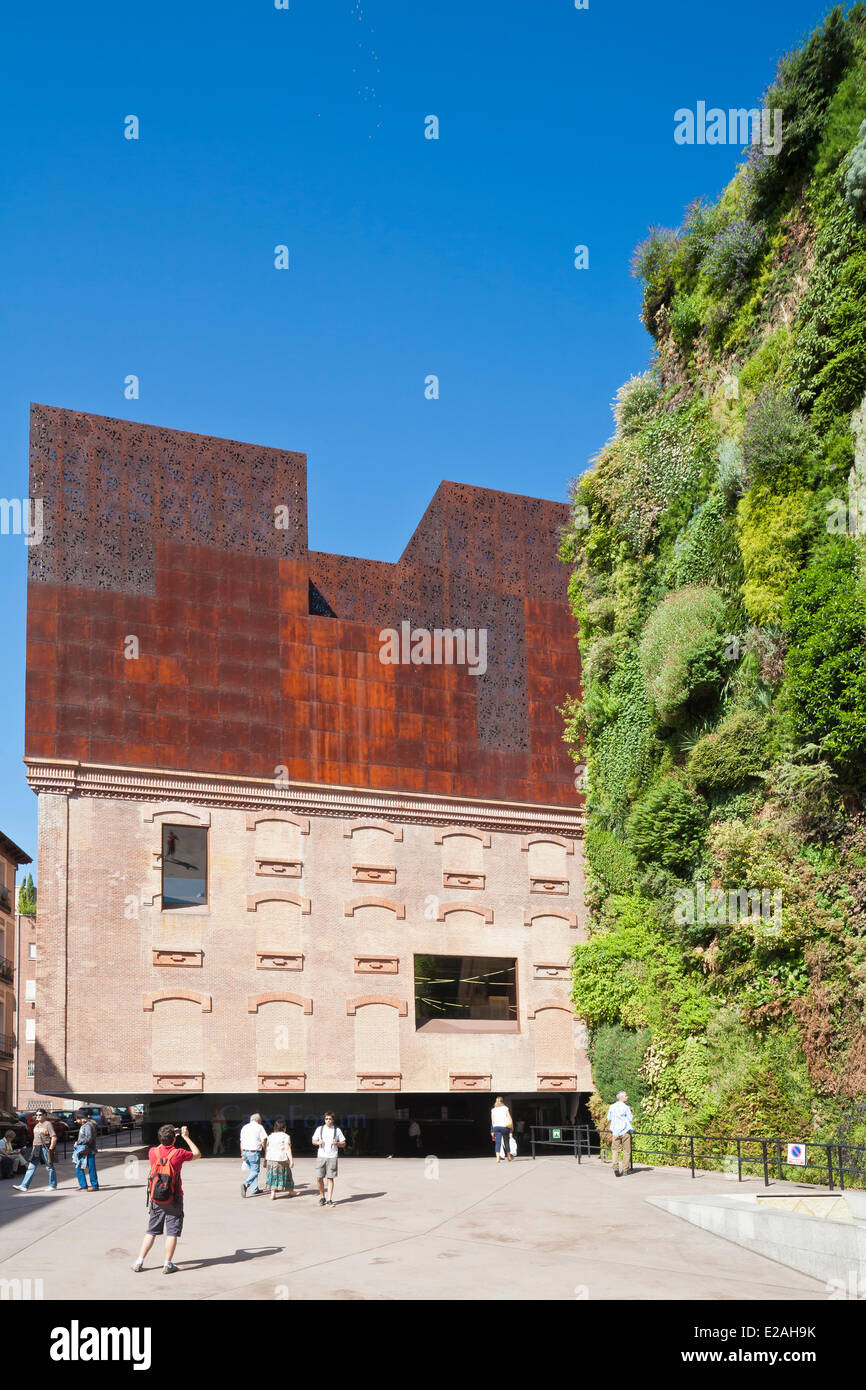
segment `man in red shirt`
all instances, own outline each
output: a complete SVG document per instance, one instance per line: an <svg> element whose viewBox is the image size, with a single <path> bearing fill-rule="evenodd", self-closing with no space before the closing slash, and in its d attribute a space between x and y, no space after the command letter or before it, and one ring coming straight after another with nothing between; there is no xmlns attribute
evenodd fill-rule
<svg viewBox="0 0 866 1390"><path fill-rule="evenodd" d="M184 1163L201 1158L201 1153L189 1134L188 1127L184 1126L179 1130L173 1125L165 1124L158 1131L159 1144L149 1150L150 1172L148 1183L148 1224L139 1255L132 1268L135 1272L142 1272L145 1257L153 1246L156 1236L165 1233L165 1258L163 1272L169 1274L178 1271L173 1259L178 1237L182 1233L184 1214L181 1170ZM179 1132L190 1148L182 1149L176 1147L175 1141Z"/></svg>

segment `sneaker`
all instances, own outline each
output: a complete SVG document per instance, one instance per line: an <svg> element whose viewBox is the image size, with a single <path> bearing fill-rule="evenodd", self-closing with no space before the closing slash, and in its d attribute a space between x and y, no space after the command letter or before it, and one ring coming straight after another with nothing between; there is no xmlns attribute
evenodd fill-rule
<svg viewBox="0 0 866 1390"><path fill-rule="evenodd" d="M614 1169L614 1176L618 1178L622 1175L620 1171L616 1169Z"/></svg>
<svg viewBox="0 0 866 1390"><path fill-rule="evenodd" d="M326 1204L326 1200L324 1197L320 1197L319 1202L319 1206L325 1206Z"/></svg>
<svg viewBox="0 0 866 1390"><path fill-rule="evenodd" d="M26 1192L29 1190L22 1184L13 1184L13 1189L19 1191Z"/></svg>
<svg viewBox="0 0 866 1390"><path fill-rule="evenodd" d="M242 1198L245 1198L247 1194L247 1189L245 1183L241 1182L241 1192Z"/></svg>
<svg viewBox="0 0 866 1390"><path fill-rule="evenodd" d="M333 1201L334 1200L329 1200L324 1204L327 1206L332 1207L335 1205Z"/></svg>
<svg viewBox="0 0 866 1390"><path fill-rule="evenodd" d="M178 1272L178 1267L171 1262L166 1262L163 1267L163 1274L170 1274Z"/></svg>
<svg viewBox="0 0 866 1390"><path fill-rule="evenodd" d="M141 1272L143 1269L143 1261L140 1257L137 1258L132 1267L133 1272Z"/></svg>

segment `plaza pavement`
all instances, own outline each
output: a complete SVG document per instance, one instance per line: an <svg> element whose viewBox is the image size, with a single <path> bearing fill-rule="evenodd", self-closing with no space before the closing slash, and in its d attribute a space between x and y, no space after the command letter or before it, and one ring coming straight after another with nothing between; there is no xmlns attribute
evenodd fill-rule
<svg viewBox="0 0 866 1390"><path fill-rule="evenodd" d="M597 1158L577 1164L571 1156L523 1157L499 1166L492 1159L348 1158L341 1160L333 1208L319 1208L311 1157L295 1159L299 1196L240 1198L240 1157L208 1158L184 1168L186 1224L176 1257L180 1273L163 1276L161 1237L141 1275L130 1270L145 1226L144 1189L148 1163L108 1149L101 1156L101 1191L79 1193L70 1162L59 1165L60 1191L49 1196L44 1169L37 1173L30 1196L13 1192L11 1181L0 1182L0 1279L41 1279L44 1299L219 1300L587 1299L824 1300L829 1296L823 1284L680 1220L644 1201L648 1195L734 1192L738 1186L715 1174L692 1176L680 1170L643 1168L618 1181ZM773 1192L804 1189L777 1182ZM746 1181L739 1190L756 1191L757 1181Z"/></svg>

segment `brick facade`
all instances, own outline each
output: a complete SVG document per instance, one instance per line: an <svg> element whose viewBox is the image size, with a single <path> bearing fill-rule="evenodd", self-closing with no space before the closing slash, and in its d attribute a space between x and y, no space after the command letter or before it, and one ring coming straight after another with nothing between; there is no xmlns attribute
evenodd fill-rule
<svg viewBox="0 0 866 1390"><path fill-rule="evenodd" d="M280 1073L294 1078L289 1088L341 1093L383 1087L411 1092L448 1092L454 1076L485 1075L497 1091L537 1092L544 1078L571 1078L565 1089L590 1089L582 1026L570 1014L568 968L571 946L583 936L582 843L556 834L534 834L529 853L519 831L476 832L471 826L353 821L333 815L299 817L277 809L252 815L247 809L42 792L40 856L58 865L58 888L69 856L68 892L52 902L40 896L40 987L39 1080L44 1088L82 1095L142 1096L180 1089L232 1095L276 1089ZM515 1031L432 1033L416 1029L413 958L425 954L514 958L517 962L519 1025ZM162 910L160 857L163 824L208 827L208 906ZM359 896L353 870L370 859L393 872L386 892ZM267 888L256 869L262 859L301 863L290 893L278 882ZM448 864L482 872L486 890L469 900L463 888L442 886ZM532 851L544 851L565 892L532 891ZM370 973L386 976L371 989Z"/></svg>
<svg viewBox="0 0 866 1390"><path fill-rule="evenodd" d="M577 1093L591 1089L583 1029L569 1007L569 950L582 934L582 807L556 706L579 689L579 662L556 549L566 505L444 482L394 566L307 550L305 456L43 407L32 408L31 495L44 499L45 542L31 550L28 589L27 775L39 796L39 1006L35 1082L45 1091L95 1099L198 1098L206 1115L213 1099L293 1092L365 1096L383 1114L399 1094ZM516 960L518 1018L469 1027L416 1027L414 958L418 954ZM406 628L485 630L488 670L475 676L463 664L382 663L381 631ZM165 909L161 898L163 825L199 827L208 837L207 905Z"/></svg>

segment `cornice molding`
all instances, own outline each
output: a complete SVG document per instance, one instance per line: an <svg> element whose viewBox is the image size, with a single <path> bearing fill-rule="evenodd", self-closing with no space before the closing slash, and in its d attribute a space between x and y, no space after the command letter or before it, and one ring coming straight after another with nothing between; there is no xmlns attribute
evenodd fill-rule
<svg viewBox="0 0 866 1390"><path fill-rule="evenodd" d="M48 758L25 758L29 786L36 792L150 802L163 806L168 802L244 810L282 810L294 815L339 817L348 820L366 818L397 823L413 822L525 833L554 831L571 838L582 838L586 826L583 809L515 803L307 783L281 783L265 779L187 771L117 766Z"/></svg>

